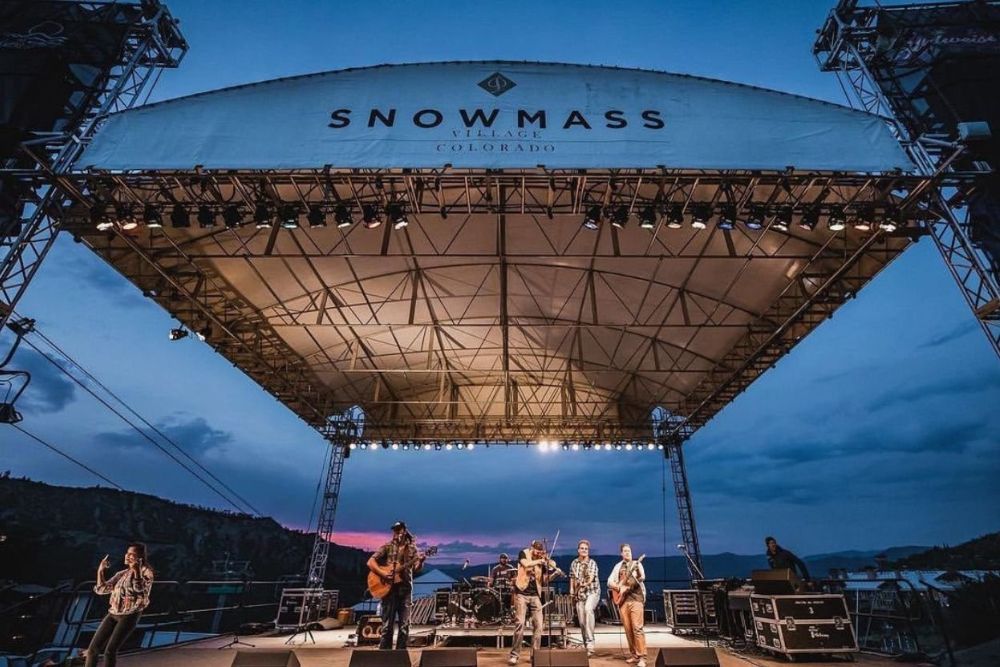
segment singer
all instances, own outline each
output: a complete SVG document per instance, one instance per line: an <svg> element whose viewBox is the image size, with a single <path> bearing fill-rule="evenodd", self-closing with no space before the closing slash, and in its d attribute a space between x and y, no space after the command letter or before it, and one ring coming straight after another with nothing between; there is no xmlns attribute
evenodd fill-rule
<svg viewBox="0 0 1000 667"><path fill-rule="evenodd" d="M105 575L110 564L109 556L105 555L98 566L94 591L98 595L110 595L110 608L96 632L86 652L85 667L96 667L100 654L104 654L105 667L115 667L119 649L137 625L142 612L150 604L150 593L153 582L153 571L148 561L145 544L137 542L129 544L124 557L125 568L106 580Z"/></svg>

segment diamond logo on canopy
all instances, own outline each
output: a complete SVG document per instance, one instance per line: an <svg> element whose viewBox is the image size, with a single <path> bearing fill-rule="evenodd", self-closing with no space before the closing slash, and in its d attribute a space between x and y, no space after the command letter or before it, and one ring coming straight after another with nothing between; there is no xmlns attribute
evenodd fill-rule
<svg viewBox="0 0 1000 667"><path fill-rule="evenodd" d="M517 84L499 72L496 72L477 84L482 88L489 93L497 97L515 87Z"/></svg>

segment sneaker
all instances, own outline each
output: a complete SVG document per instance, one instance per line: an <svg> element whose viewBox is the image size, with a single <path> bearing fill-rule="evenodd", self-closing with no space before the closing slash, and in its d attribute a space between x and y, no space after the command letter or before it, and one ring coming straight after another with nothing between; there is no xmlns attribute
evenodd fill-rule
<svg viewBox="0 0 1000 667"><path fill-rule="evenodd" d="M644 658L639 658L636 664L636 667L646 667L646 662Z"/></svg>
<svg viewBox="0 0 1000 667"><path fill-rule="evenodd" d="M634 664L636 663L638 659L632 656L631 656L624 661L628 664Z"/></svg>
<svg viewBox="0 0 1000 667"><path fill-rule="evenodd" d="M587 656L588 658L592 657L596 655L596 651L592 649L587 649Z"/></svg>
<svg viewBox="0 0 1000 667"><path fill-rule="evenodd" d="M508 666L509 665L516 665L518 662L518 656L514 655L510 655L507 661Z"/></svg>

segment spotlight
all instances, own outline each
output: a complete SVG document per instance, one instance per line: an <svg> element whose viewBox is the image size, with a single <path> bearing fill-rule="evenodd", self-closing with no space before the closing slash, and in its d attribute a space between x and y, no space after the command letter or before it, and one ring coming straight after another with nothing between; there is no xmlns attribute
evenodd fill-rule
<svg viewBox="0 0 1000 667"><path fill-rule="evenodd" d="M803 212L798 224L799 227L805 230L810 231L814 230L818 223L819 219L819 210L815 207L810 207Z"/></svg>
<svg viewBox="0 0 1000 667"><path fill-rule="evenodd" d="M399 443L394 443L391 445L391 449L394 450L399 450L400 446Z"/></svg>
<svg viewBox="0 0 1000 667"><path fill-rule="evenodd" d="M592 206L588 210L582 223L584 228L591 230L598 230L602 216L600 207L596 206Z"/></svg>
<svg viewBox="0 0 1000 667"><path fill-rule="evenodd" d="M622 448L622 444L620 443L616 443L614 446L615 450L620 451Z"/></svg>
<svg viewBox="0 0 1000 667"><path fill-rule="evenodd" d="M144 208L143 215L144 224L149 228L162 228L162 218L158 208L151 204L147 204Z"/></svg>
<svg viewBox="0 0 1000 667"><path fill-rule="evenodd" d="M629 206L621 205L614 210L611 223L613 227L621 229L625 227L629 218Z"/></svg>
<svg viewBox="0 0 1000 667"><path fill-rule="evenodd" d="M174 328L170 330L168 337L170 341L176 341L188 337L189 334L187 330L183 328Z"/></svg>
<svg viewBox="0 0 1000 667"><path fill-rule="evenodd" d="M624 447L625 450L630 451L633 449L633 445L630 443L626 443Z"/></svg>
<svg viewBox="0 0 1000 667"><path fill-rule="evenodd" d="M448 443L445 445L445 449L449 451L453 449L453 445L450 443Z"/></svg>
<svg viewBox="0 0 1000 667"><path fill-rule="evenodd" d="M838 232L844 230L846 226L846 219L844 211L841 207L832 208L828 218L827 226L830 231Z"/></svg>
<svg viewBox="0 0 1000 667"><path fill-rule="evenodd" d="M293 204L284 204L279 209L279 215L282 229L298 229L298 208Z"/></svg>
<svg viewBox="0 0 1000 667"><path fill-rule="evenodd" d="M334 214L335 221L338 228L345 228L350 227L353 223L350 207L344 204L340 204L335 207Z"/></svg>
<svg viewBox="0 0 1000 667"><path fill-rule="evenodd" d="M766 215L766 209L761 205L755 204L750 207L750 211L745 221L745 225L748 229L755 230L759 230L763 228Z"/></svg>
<svg viewBox="0 0 1000 667"><path fill-rule="evenodd" d="M405 451L410 449L410 447L409 443L403 443L402 448Z"/></svg>
<svg viewBox="0 0 1000 667"><path fill-rule="evenodd" d="M780 207L777 212L772 227L777 230L787 232L791 225L793 216L793 207L786 205Z"/></svg>
<svg viewBox="0 0 1000 667"><path fill-rule="evenodd" d="M693 229L700 230L706 229L708 220L711 218L712 212L712 206L705 204L699 204L692 207L692 220L691 225Z"/></svg>
<svg viewBox="0 0 1000 667"><path fill-rule="evenodd" d="M136 229L138 226L138 222L135 218L133 207L129 204L122 204L116 205L115 210L117 220L122 229L126 231L130 231Z"/></svg>
<svg viewBox="0 0 1000 667"><path fill-rule="evenodd" d="M647 444L647 450L655 450L655 448L656 448L654 443L651 442Z"/></svg>
<svg viewBox="0 0 1000 667"><path fill-rule="evenodd" d="M458 450L464 450L465 446L465 444L460 442L460 443L457 444L456 447Z"/></svg>
<svg viewBox="0 0 1000 667"><path fill-rule="evenodd" d="M198 207L197 218L199 225L203 228L210 228L215 226L215 214L209 206L203 205Z"/></svg>
<svg viewBox="0 0 1000 667"><path fill-rule="evenodd" d="M357 443L355 442L351 442L349 446L349 448L353 450L357 448Z"/></svg>
<svg viewBox="0 0 1000 667"><path fill-rule="evenodd" d="M367 449L367 443L365 442L361 442L360 445L360 449L365 450L363 449Z"/></svg>
<svg viewBox="0 0 1000 667"><path fill-rule="evenodd" d="M684 215L683 206L680 204L673 204L670 208L667 214L667 227L673 229L679 229L683 227Z"/></svg>
<svg viewBox="0 0 1000 667"><path fill-rule="evenodd" d="M326 226L326 216L321 206L317 205L314 205L309 207L307 214L307 222L311 228L320 228Z"/></svg>
<svg viewBox="0 0 1000 667"><path fill-rule="evenodd" d="M901 217L898 209L894 207L887 207L883 216L878 225L880 230L890 233L896 231L901 225Z"/></svg>
<svg viewBox="0 0 1000 667"><path fill-rule="evenodd" d="M241 215L238 207L234 205L229 205L223 211L223 220L226 227L232 229L238 227L241 223Z"/></svg>
<svg viewBox="0 0 1000 667"><path fill-rule="evenodd" d="M649 205L644 207L640 212L640 227L644 229L654 229L656 222L656 212L653 206Z"/></svg>
<svg viewBox="0 0 1000 667"><path fill-rule="evenodd" d="M442 447L441 443L435 443L434 445L434 449L435 451L439 451L443 448ZM425 449L430 446L428 445L424 447L426 448Z"/></svg>
<svg viewBox="0 0 1000 667"><path fill-rule="evenodd" d="M470 441L467 445L467 450L473 450L475 447L475 443L471 442Z"/></svg>
<svg viewBox="0 0 1000 667"><path fill-rule="evenodd" d="M255 207L254 214L254 218L257 229L266 229L272 227L272 215L269 206L264 202L258 202Z"/></svg>
<svg viewBox="0 0 1000 667"><path fill-rule="evenodd" d="M91 222L100 231L106 231L112 229L114 225L113 221L109 218L107 213L108 209L107 205L103 203L97 203L91 208L89 213Z"/></svg>
<svg viewBox="0 0 1000 667"><path fill-rule="evenodd" d="M428 451L432 449L432 445L430 443L426 443L423 445L423 449L426 451ZM440 447L438 446L437 448L439 449Z"/></svg>
<svg viewBox="0 0 1000 667"><path fill-rule="evenodd" d="M362 207L362 218L364 226L369 229L373 229L379 227L382 223L377 207L371 204L367 204Z"/></svg>
<svg viewBox="0 0 1000 667"><path fill-rule="evenodd" d="M856 217L853 219L851 224L854 229L860 231L870 231L873 225L874 213L873 207L867 205L861 207L858 211Z"/></svg>
<svg viewBox="0 0 1000 667"><path fill-rule="evenodd" d="M604 450L609 451L612 449L612 445L609 443L605 443L604 446Z"/></svg>
<svg viewBox="0 0 1000 667"><path fill-rule="evenodd" d="M540 440L542 441L539 441L537 446L540 451L544 452L548 450L548 441L544 440Z"/></svg>
<svg viewBox="0 0 1000 667"><path fill-rule="evenodd" d="M408 221L404 206L397 203L389 204L387 211L389 218L393 225L393 229L397 230L402 229L408 226Z"/></svg>
<svg viewBox="0 0 1000 667"><path fill-rule="evenodd" d="M730 204L721 207L719 218L717 225L719 229L726 230L732 230L735 226L737 215L737 211L735 206Z"/></svg>
<svg viewBox="0 0 1000 667"><path fill-rule="evenodd" d="M190 218L189 213L186 207L180 204L175 204L170 213L171 223L174 228L186 228L190 227Z"/></svg>

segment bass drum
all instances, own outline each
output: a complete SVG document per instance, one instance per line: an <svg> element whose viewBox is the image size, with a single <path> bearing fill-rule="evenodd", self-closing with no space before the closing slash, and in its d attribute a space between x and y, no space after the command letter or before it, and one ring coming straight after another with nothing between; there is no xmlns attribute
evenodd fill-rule
<svg viewBox="0 0 1000 667"><path fill-rule="evenodd" d="M480 589L472 592L472 612L479 623L495 623L500 621L501 607L500 598L498 594L490 589Z"/></svg>

